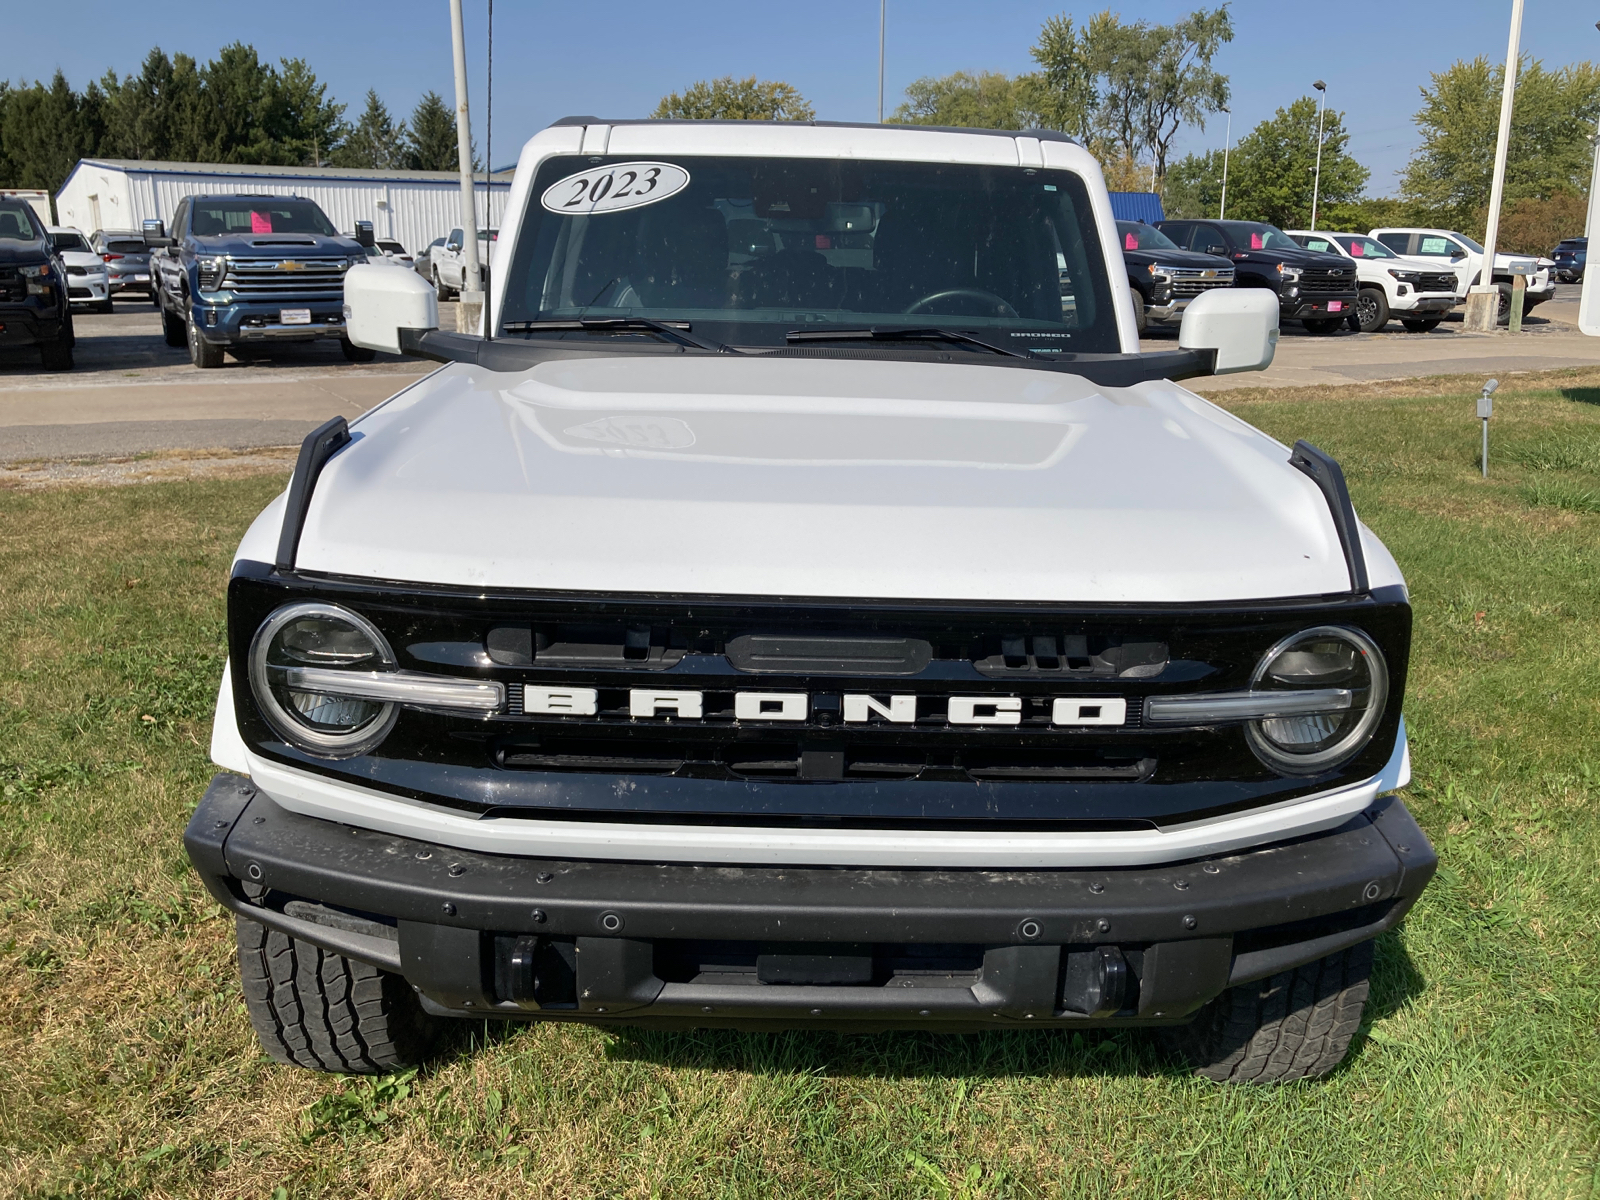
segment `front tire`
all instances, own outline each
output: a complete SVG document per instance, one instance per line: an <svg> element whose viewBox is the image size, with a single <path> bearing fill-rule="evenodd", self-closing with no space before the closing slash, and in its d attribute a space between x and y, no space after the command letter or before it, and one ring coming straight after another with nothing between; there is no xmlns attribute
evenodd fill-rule
<svg viewBox="0 0 1600 1200"><path fill-rule="evenodd" d="M441 302L446 301L450 298L450 290L445 286L440 277L438 267L432 268L432 281L434 285L436 293L436 299Z"/></svg>
<svg viewBox="0 0 1600 1200"><path fill-rule="evenodd" d="M343 355L346 360L355 363L365 363L375 361L377 351L369 348L358 346L347 339L341 339L340 344Z"/></svg>
<svg viewBox="0 0 1600 1200"><path fill-rule="evenodd" d="M187 327L187 343L192 364L199 369L212 369L222 367L224 360L224 348L213 344L205 340L191 314Z"/></svg>
<svg viewBox="0 0 1600 1200"><path fill-rule="evenodd" d="M73 351L74 340L70 324L64 318L56 339L39 344L41 365L45 371L61 371L72 370L75 365Z"/></svg>
<svg viewBox="0 0 1600 1200"><path fill-rule="evenodd" d="M276 1061L317 1071L379 1075L419 1063L430 1050L438 1022L423 1012L411 987L399 976L332 953L239 916L235 919L241 981L250 1019L265 1052Z"/></svg>
<svg viewBox="0 0 1600 1200"><path fill-rule="evenodd" d="M1232 988L1202 1008L1190 1025L1166 1031L1169 1045L1198 1074L1218 1082L1267 1084L1328 1075L1343 1059L1360 1023L1368 993L1374 943L1370 941L1256 982Z"/></svg>
<svg viewBox="0 0 1600 1200"><path fill-rule="evenodd" d="M1428 333L1442 323L1442 318L1430 318L1428 319L1402 319L1402 325L1407 331L1415 333Z"/></svg>
<svg viewBox="0 0 1600 1200"><path fill-rule="evenodd" d="M161 312L165 345L178 348L187 346L187 334L186 323L180 315L168 311L161 303L158 294L156 303Z"/></svg>
<svg viewBox="0 0 1600 1200"><path fill-rule="evenodd" d="M1377 332L1385 327L1390 320L1391 312L1386 293L1380 288L1369 288L1365 287L1360 290L1353 315L1353 322L1360 332L1367 333Z"/></svg>
<svg viewBox="0 0 1600 1200"><path fill-rule="evenodd" d="M1302 323L1307 332L1319 336L1324 336L1336 333L1341 326L1345 324L1346 319L1342 317L1332 317L1328 318L1313 318L1303 319Z"/></svg>

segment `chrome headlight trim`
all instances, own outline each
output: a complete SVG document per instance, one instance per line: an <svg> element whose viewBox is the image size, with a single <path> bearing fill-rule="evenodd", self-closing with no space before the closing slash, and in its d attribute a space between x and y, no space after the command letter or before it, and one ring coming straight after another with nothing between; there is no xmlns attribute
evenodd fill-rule
<svg viewBox="0 0 1600 1200"><path fill-rule="evenodd" d="M1246 725L1246 737L1252 749L1263 762L1282 773L1296 775L1318 774L1338 766L1357 755L1370 741L1386 709L1388 697L1388 673L1386 661L1376 642L1357 629L1339 626L1315 626L1281 639L1263 655L1252 676L1251 687L1255 692L1271 664L1294 644L1312 637L1338 638L1354 646L1364 659L1370 677L1365 707L1357 721L1336 743L1322 750L1300 754L1282 749L1265 736L1256 720ZM1353 694L1344 708L1347 712L1354 699ZM1271 695L1279 689L1264 689Z"/></svg>
<svg viewBox="0 0 1600 1200"><path fill-rule="evenodd" d="M275 635L289 622L304 617L321 617L348 623L370 638L385 666L392 668L397 664L392 648L379 630L363 617L339 605L309 601L288 604L275 610L261 625L254 636L249 653L249 675L252 692L263 715L277 734L301 750L329 758L353 757L366 752L382 742L392 729L398 715L398 704L386 701L372 720L353 731L335 734L314 729L285 710L272 689L267 657Z"/></svg>

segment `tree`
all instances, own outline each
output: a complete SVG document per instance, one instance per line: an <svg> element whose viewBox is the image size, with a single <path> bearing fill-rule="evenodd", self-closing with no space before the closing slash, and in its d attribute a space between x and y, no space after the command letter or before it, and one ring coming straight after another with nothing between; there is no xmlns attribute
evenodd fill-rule
<svg viewBox="0 0 1600 1200"><path fill-rule="evenodd" d="M336 165L372 169L395 169L406 166L407 143L405 122L395 122L374 90L368 90L364 112L346 138L336 158Z"/></svg>
<svg viewBox="0 0 1600 1200"><path fill-rule="evenodd" d="M280 59L281 71L273 73L269 82L271 115L268 130L269 137L294 164L324 166L337 152L349 130L343 119L346 106L327 99L327 85L320 82L303 59Z"/></svg>
<svg viewBox="0 0 1600 1200"><path fill-rule="evenodd" d="M1042 69L1037 80L1044 94L1037 104L1050 124L1086 141L1109 143L1119 155L1133 161L1149 156L1158 177L1165 174L1171 144L1183 123L1195 123L1203 129L1207 118L1229 102L1228 79L1210 65L1223 44L1232 41L1233 31L1227 3L1212 12L1201 8L1171 26L1155 26L1141 20L1127 24L1109 10L1092 17L1080 30L1067 15L1047 21L1031 54Z"/></svg>
<svg viewBox="0 0 1600 1200"><path fill-rule="evenodd" d="M166 157L171 138L171 94L174 71L173 62L158 46L147 54L138 75L119 79L113 70L103 76L100 86L106 97L106 123L105 138L100 152L113 157L140 159L157 159Z"/></svg>
<svg viewBox="0 0 1600 1200"><path fill-rule="evenodd" d="M1547 198L1524 197L1513 202L1503 211L1499 232L1499 247L1507 252L1531 255L1547 255L1560 240L1584 235L1587 213L1587 201L1575 191L1562 190Z"/></svg>
<svg viewBox="0 0 1600 1200"><path fill-rule="evenodd" d="M1228 197L1228 217L1269 222L1284 228L1308 228L1310 222L1317 153L1318 102L1310 97L1301 97L1241 138L1230 157ZM1351 203L1360 198L1370 172L1345 151L1349 137L1343 126L1343 114L1329 108L1323 119L1324 140L1321 161L1320 204L1331 211L1338 204Z"/></svg>
<svg viewBox="0 0 1600 1200"><path fill-rule="evenodd" d="M1423 105L1414 118L1422 134L1422 141L1402 177L1402 195L1436 224L1481 235L1485 224L1503 83L1503 67L1481 58L1458 62L1432 77L1432 86L1422 88ZM1588 61L1547 72L1538 60L1524 59L1519 67L1505 181L1506 202L1527 198L1549 198L1563 190L1586 194L1591 172L1593 151L1588 140L1600 118L1600 68Z"/></svg>
<svg viewBox="0 0 1600 1200"><path fill-rule="evenodd" d="M104 129L105 96L94 83L81 95L73 90L59 69L48 86L37 81L30 87L7 87L0 94L0 185L57 191L79 158L97 153Z"/></svg>
<svg viewBox="0 0 1600 1200"><path fill-rule="evenodd" d="M282 147L274 143L266 126L273 96L274 72L270 65L262 62L254 48L240 41L223 48L218 57L207 64L201 74L205 100L213 118L204 160L227 163L282 164L288 158Z"/></svg>
<svg viewBox="0 0 1600 1200"><path fill-rule="evenodd" d="M1222 197L1223 152L1213 150L1200 155L1189 154L1172 166L1163 182L1163 209L1169 218L1215 218L1219 216ZM1236 182L1232 175L1235 159L1230 153L1229 158L1230 186Z"/></svg>
<svg viewBox="0 0 1600 1200"><path fill-rule="evenodd" d="M694 83L681 94L673 93L663 98L652 115L657 119L809 121L815 117L814 109L793 86L781 81L760 81L753 75L740 81L728 75L709 82L701 81Z"/></svg>
<svg viewBox="0 0 1600 1200"><path fill-rule="evenodd" d="M999 72L984 72L974 75L967 72L957 72L948 76L919 78L906 88L906 99L888 120L892 123L1019 130L1039 125L1039 115L1031 107L1032 95L1031 76L1011 77Z"/></svg>
<svg viewBox="0 0 1600 1200"><path fill-rule="evenodd" d="M420 99L411 116L407 133L407 155L409 168L416 170L452 171L459 169L457 129L455 115L436 92L428 91Z"/></svg>

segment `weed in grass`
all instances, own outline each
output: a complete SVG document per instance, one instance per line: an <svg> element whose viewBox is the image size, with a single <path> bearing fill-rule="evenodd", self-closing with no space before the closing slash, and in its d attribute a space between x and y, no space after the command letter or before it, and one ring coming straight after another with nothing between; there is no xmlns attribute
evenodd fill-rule
<svg viewBox="0 0 1600 1200"><path fill-rule="evenodd" d="M1528 504L1537 507L1551 507L1579 513L1600 513L1600 486L1561 478L1536 479L1524 487L1521 494Z"/></svg>
<svg viewBox="0 0 1600 1200"><path fill-rule="evenodd" d="M385 1081L334 1080L266 1062L244 1016L227 922L187 870L178 838L208 775L209 712L222 662L222 598L233 545L282 477L0 493L0 1063L0 1195L120 1197L787 1197L1593 1197L1600 1132L1600 752L1600 541L1590 516L1524 504L1522 488L1562 473L1511 460L1487 483L1475 474L1475 390L1430 383L1224 398L1282 441L1309 438L1343 460L1359 510L1406 570L1417 622L1406 704L1416 779L1406 799L1441 853L1441 872L1403 928L1380 939L1367 1018L1351 1056L1329 1080L1274 1089L1225 1089L1183 1075L1145 1034L750 1034L462 1023L422 1070ZM1508 445L1578 442L1600 436L1593 372L1508 380L1497 396L1496 434Z"/></svg>

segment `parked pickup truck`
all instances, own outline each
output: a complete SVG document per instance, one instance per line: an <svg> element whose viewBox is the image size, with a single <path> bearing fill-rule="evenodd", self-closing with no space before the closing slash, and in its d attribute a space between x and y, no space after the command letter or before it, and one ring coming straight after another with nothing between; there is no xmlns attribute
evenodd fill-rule
<svg viewBox="0 0 1600 1200"><path fill-rule="evenodd" d="M1358 234L1289 231L1290 238L1311 251L1343 255L1355 265L1361 290L1349 320L1354 331L1371 333L1383 329L1394 315L1409 332L1430 332L1460 300L1456 293L1456 276L1432 260L1403 258L1372 237Z"/></svg>
<svg viewBox="0 0 1600 1200"><path fill-rule="evenodd" d="M1130 289L1133 293L1138 327L1142 334L1150 321L1163 324L1181 317L1183 311L1196 296L1213 289L1231 287L1234 281L1234 265L1225 258L1195 253L1178 248L1161 230L1144 222L1118 221L1117 228Z"/></svg>
<svg viewBox="0 0 1600 1200"><path fill-rule="evenodd" d="M1472 287L1481 282L1485 248L1474 240L1456 231L1425 228L1380 228L1369 231L1369 235L1398 254L1431 260L1455 274L1457 296L1464 301ZM1551 274L1554 263L1548 259L1497 252L1490 280L1498 289L1498 321L1503 324L1509 322L1514 274L1523 274L1527 280L1524 305L1525 313L1554 296L1556 287Z"/></svg>
<svg viewBox="0 0 1600 1200"><path fill-rule="evenodd" d="M145 221L144 229L167 345L187 347L195 367L221 367L226 349L337 338L348 360L370 362L375 355L345 338L343 283L349 266L366 261L366 247L372 243L371 223L360 223L358 239L342 237L315 202L287 195L191 195L179 201L169 234L158 220Z"/></svg>
<svg viewBox="0 0 1600 1200"><path fill-rule="evenodd" d="M1235 264L1235 286L1267 289L1278 297L1281 320L1297 320L1312 334L1331 334L1343 327L1359 296L1355 267L1343 256L1307 251L1274 225L1244 221L1164 221L1159 227L1180 246L1195 251L1229 258Z"/></svg>
<svg viewBox="0 0 1600 1200"><path fill-rule="evenodd" d="M190 862L236 923L244 1000L266 1053L312 1069L380 1073L420 1058L445 1017L680 1027L1069 1031L1112 1026L1163 1029L1195 1069L1216 1080L1269 1081L1324 1075L1341 1061L1361 1021L1376 937L1403 919L1436 866L1427 839L1392 792L1410 779L1403 719L1412 612L1396 561L1356 516L1338 464L1315 446L1277 442L1177 382L1271 363L1280 302L1265 289L1216 288L1189 303L1175 347L1142 354L1102 170L1085 148L1054 132L566 118L521 151L482 337L441 331L434 286L412 272L361 264L345 280L352 341L445 364L350 424L336 417L306 438L290 484L245 533L228 582L228 648L210 750L220 767L184 837Z"/></svg>

